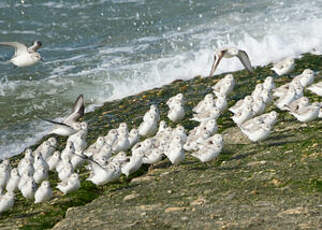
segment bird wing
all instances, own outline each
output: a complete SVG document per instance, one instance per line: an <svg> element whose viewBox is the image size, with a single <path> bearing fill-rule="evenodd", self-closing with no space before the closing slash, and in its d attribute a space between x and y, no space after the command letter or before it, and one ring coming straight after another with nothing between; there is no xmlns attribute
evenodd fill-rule
<svg viewBox="0 0 322 230"><path fill-rule="evenodd" d="M253 68L252 67L248 56L246 52L242 50L239 50L238 54L237 55L237 56L246 69L250 72L253 72Z"/></svg>
<svg viewBox="0 0 322 230"><path fill-rule="evenodd" d="M72 112L64 121L64 123L69 124L74 122L81 117L84 116L85 105L84 104L84 98L82 94L80 95L79 95L75 102L73 106Z"/></svg>
<svg viewBox="0 0 322 230"><path fill-rule="evenodd" d="M209 76L210 77L211 75L212 77L216 69L224 55L227 51L228 50L223 50L218 53L220 54L215 54L214 57L214 61L212 66L211 69Z"/></svg>
<svg viewBox="0 0 322 230"><path fill-rule="evenodd" d="M28 50L27 46L21 43L17 42L0 42L0 45L3 46L10 46L15 48L15 52L14 56L18 56L23 53L28 52Z"/></svg>
<svg viewBox="0 0 322 230"><path fill-rule="evenodd" d="M64 123L51 120L44 118L39 117L39 119L46 121L53 124L67 127L71 129L75 129L69 125Z"/></svg>

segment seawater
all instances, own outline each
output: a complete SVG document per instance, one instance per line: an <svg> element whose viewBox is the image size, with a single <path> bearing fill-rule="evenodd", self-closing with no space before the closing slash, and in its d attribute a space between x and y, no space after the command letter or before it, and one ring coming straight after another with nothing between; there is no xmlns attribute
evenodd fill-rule
<svg viewBox="0 0 322 230"><path fill-rule="evenodd" d="M322 0L287 0L281 1L269 0L177 0L68 0L5 0L0 2L0 41L19 41L30 45L34 39L42 41L43 46L39 51L46 61L33 66L24 68L14 68L6 63L13 53L13 49L0 46L0 158L5 158L19 153L27 146L35 142L49 131L50 125L37 119L38 116L54 119L59 119L68 113L75 98L80 94L84 94L88 112L104 102L125 97L148 89L166 84L176 79L190 79L196 75L208 75L212 63L214 51L219 47L234 46L246 50L254 66L264 65L288 56L298 57L306 52L322 53ZM217 73L242 69L238 60L222 60Z"/></svg>

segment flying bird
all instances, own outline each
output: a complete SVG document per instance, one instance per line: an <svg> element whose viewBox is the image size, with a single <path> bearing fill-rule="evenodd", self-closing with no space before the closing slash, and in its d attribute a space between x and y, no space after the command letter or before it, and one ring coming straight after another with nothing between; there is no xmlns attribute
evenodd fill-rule
<svg viewBox="0 0 322 230"><path fill-rule="evenodd" d="M222 58L227 58L238 57L241 62L246 69L250 72L253 72L253 68L252 67L248 56L246 52L242 50L236 49L238 48L230 47L232 48L227 48L221 49L215 53L214 58L214 60L209 76L213 76L213 75L217 68Z"/></svg>
<svg viewBox="0 0 322 230"><path fill-rule="evenodd" d="M51 133L56 134L62 136L69 136L75 133L82 128L82 124L77 121L78 119L84 116L85 105L84 104L84 99L83 95L79 95L74 104L73 107L72 113L65 118L63 122L59 122L43 118L39 118L50 123L55 124L55 126Z"/></svg>
<svg viewBox="0 0 322 230"><path fill-rule="evenodd" d="M18 67L23 67L30 66L36 63L42 59L41 55L36 51L43 45L40 41L34 41L33 45L29 47L26 46L26 45L19 42L0 42L0 46L8 46L13 47L15 48L15 52L13 56L9 61Z"/></svg>

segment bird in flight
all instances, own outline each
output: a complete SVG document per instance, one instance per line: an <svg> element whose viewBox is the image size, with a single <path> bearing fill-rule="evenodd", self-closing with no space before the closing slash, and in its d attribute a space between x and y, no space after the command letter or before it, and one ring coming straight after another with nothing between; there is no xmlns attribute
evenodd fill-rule
<svg viewBox="0 0 322 230"><path fill-rule="evenodd" d="M0 46L8 46L13 47L15 48L15 52L13 56L9 61L13 64L18 67L24 67L33 65L42 59L41 55L36 51L43 45L40 41L34 41L33 45L29 47L26 46L26 45L19 42L0 42Z"/></svg>
<svg viewBox="0 0 322 230"><path fill-rule="evenodd" d="M246 52L242 50L236 49L238 48L230 47L232 48L227 48L221 49L216 52L214 56L214 60L209 76L213 76L222 58L227 58L238 57L241 62L246 69L250 72L253 72L253 68L252 67L248 56Z"/></svg>

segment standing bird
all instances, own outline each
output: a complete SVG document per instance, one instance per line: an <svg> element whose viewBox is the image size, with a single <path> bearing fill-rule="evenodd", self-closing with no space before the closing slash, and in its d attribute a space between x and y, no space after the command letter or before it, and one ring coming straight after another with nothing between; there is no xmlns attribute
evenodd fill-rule
<svg viewBox="0 0 322 230"><path fill-rule="evenodd" d="M24 44L17 42L0 42L0 46L10 46L15 48L15 52L14 56L10 59L10 62L14 64L15 66L22 67L30 66L36 63L40 60L42 60L42 59L40 55L37 51L42 45L43 44L39 41L34 41L33 45L29 47L28 47Z"/></svg>
<svg viewBox="0 0 322 230"><path fill-rule="evenodd" d="M53 194L52 193L52 189L51 189L49 181L43 181L41 185L36 191L34 195L35 199L35 202L33 203L38 203L45 202L51 199Z"/></svg>
<svg viewBox="0 0 322 230"><path fill-rule="evenodd" d="M222 58L231 58L237 56L243 65L249 72L253 72L253 68L252 67L248 56L246 52L242 50L237 49L237 48L232 47L230 48L226 48L218 50L214 56L214 60L209 76L213 76L214 73L220 62Z"/></svg>
<svg viewBox="0 0 322 230"><path fill-rule="evenodd" d="M273 63L273 67L271 68L276 74L280 76L283 75L290 73L295 67L295 62L294 58L288 57L289 58L285 58L274 64Z"/></svg>

